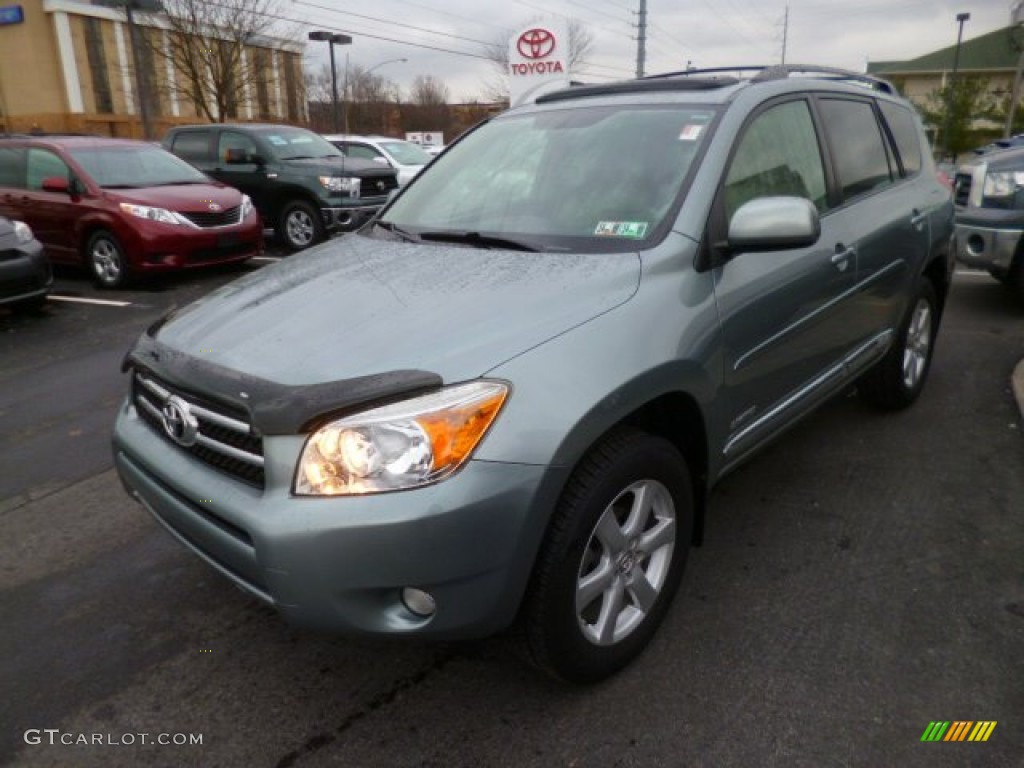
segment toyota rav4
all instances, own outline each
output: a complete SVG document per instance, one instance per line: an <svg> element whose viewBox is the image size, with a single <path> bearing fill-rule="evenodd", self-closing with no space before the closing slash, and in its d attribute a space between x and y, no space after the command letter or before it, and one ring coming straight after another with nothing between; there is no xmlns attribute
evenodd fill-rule
<svg viewBox="0 0 1024 768"><path fill-rule="evenodd" d="M219 571L298 625L330 631L430 638L481 637L519 622L531 658L566 681L593 681L614 673L645 648L677 592L691 545L700 542L712 485L818 405L855 384L866 399L889 410L911 405L925 384L951 275L952 204L934 169L919 118L886 83L853 72L760 68L743 77L711 70L554 91L479 125L418 175L362 230L230 284L147 331L126 359L132 389L118 417L113 448L124 484L175 537Z"/></svg>

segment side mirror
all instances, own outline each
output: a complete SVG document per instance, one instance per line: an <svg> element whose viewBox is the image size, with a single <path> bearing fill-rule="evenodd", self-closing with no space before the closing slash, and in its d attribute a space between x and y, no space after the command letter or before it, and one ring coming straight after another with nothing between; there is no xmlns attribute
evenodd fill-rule
<svg viewBox="0 0 1024 768"><path fill-rule="evenodd" d="M59 177L56 176L44 178L42 182L42 189L49 192L70 194L71 190L71 185L69 181L66 177Z"/></svg>
<svg viewBox="0 0 1024 768"><path fill-rule="evenodd" d="M817 242L820 236L820 221L817 210L811 201L800 197L779 196L759 198L745 203L735 213L729 223L726 247L729 252L764 251L808 247Z"/></svg>
<svg viewBox="0 0 1024 768"><path fill-rule="evenodd" d="M374 162L386 167L391 167L391 165L387 159L383 157L379 156L372 157Z"/></svg>

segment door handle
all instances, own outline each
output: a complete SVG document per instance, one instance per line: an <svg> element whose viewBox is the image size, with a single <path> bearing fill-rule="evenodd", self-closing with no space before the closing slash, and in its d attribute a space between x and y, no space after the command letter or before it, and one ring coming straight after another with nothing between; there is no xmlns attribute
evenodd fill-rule
<svg viewBox="0 0 1024 768"><path fill-rule="evenodd" d="M921 212L917 209L913 209L910 221L915 228L919 230L923 228L923 226L927 219L927 214Z"/></svg>
<svg viewBox="0 0 1024 768"><path fill-rule="evenodd" d="M849 260L857 255L854 247L847 247L841 244L836 244L836 251L830 259L832 264L841 272L845 271L849 264Z"/></svg>

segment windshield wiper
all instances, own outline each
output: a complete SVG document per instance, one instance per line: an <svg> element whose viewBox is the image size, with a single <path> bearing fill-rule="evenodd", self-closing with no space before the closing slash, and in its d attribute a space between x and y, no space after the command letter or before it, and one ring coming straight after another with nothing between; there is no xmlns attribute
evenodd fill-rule
<svg viewBox="0 0 1024 768"><path fill-rule="evenodd" d="M280 158L285 161L289 160L310 159L317 159L316 157L307 155L305 156L292 156Z"/></svg>
<svg viewBox="0 0 1024 768"><path fill-rule="evenodd" d="M140 188L140 186L136 184L117 183L119 184L103 184L99 186L104 189L133 189Z"/></svg>
<svg viewBox="0 0 1024 768"><path fill-rule="evenodd" d="M429 241L463 244L486 249L492 248L514 250L528 252L537 252L541 249L521 241L497 236L487 235L474 231L436 231L419 233L420 240Z"/></svg>
<svg viewBox="0 0 1024 768"><path fill-rule="evenodd" d="M418 242L421 240L414 235L391 222L377 220L374 225L378 227L394 234L410 242Z"/></svg>

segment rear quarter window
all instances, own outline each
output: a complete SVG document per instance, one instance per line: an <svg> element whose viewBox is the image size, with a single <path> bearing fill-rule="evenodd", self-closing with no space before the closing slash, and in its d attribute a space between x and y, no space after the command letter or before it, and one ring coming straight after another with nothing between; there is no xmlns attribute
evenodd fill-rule
<svg viewBox="0 0 1024 768"><path fill-rule="evenodd" d="M190 162L199 162L209 160L210 134L204 131L200 132L189 131L178 134L172 138L171 151L176 155Z"/></svg>
<svg viewBox="0 0 1024 768"><path fill-rule="evenodd" d="M880 101L881 111L895 142L905 174L909 176L917 173L921 170L922 162L922 156L920 140L920 133L917 126L917 120L913 112L905 106L888 102Z"/></svg>

